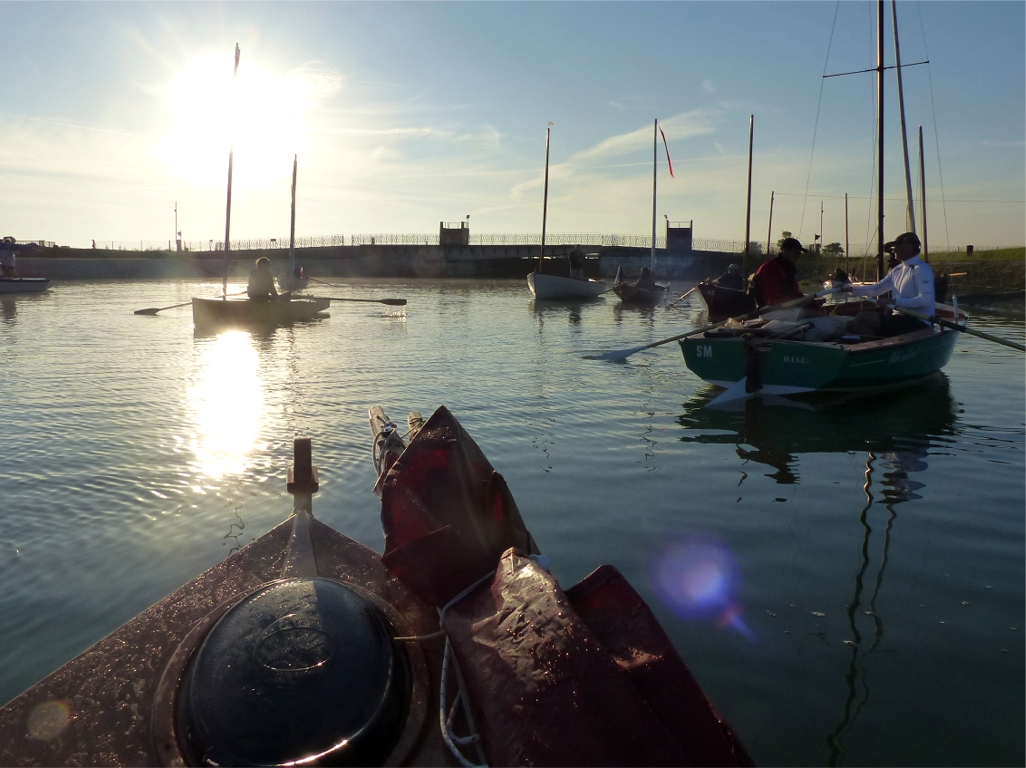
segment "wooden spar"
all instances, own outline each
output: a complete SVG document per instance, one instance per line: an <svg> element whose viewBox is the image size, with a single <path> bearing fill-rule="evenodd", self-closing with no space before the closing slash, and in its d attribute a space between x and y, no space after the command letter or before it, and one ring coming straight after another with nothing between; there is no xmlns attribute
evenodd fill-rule
<svg viewBox="0 0 1026 768"><path fill-rule="evenodd" d="M877 69L878 113L878 213L877 218L878 222L877 231L878 238L877 271L877 281L882 280L885 274L884 261L884 149L884 0L878 0L878 44L877 48L878 64Z"/></svg>
<svg viewBox="0 0 1026 768"><path fill-rule="evenodd" d="M902 81L901 63L896 10L896 0L892 0L892 20L895 56L895 67L897 79L897 88L901 130L907 205L906 210L906 231L916 232L912 185L907 137Z"/></svg>
<svg viewBox="0 0 1026 768"><path fill-rule="evenodd" d="M845 258L846 264L850 254L849 245L849 229L848 206L848 194L846 191L845 196Z"/></svg>
<svg viewBox="0 0 1026 768"><path fill-rule="evenodd" d="M290 287L291 285L291 275L295 270L294 241L296 202L296 185L297 175L298 155L294 155L294 161L291 192L291 213L290 236L289 254L290 260Z"/></svg>
<svg viewBox="0 0 1026 768"><path fill-rule="evenodd" d="M545 243L547 214L547 204L548 182L549 160L550 134L552 123L550 122L546 130L546 146L545 159L544 182L543 215L540 256L538 270L541 274L543 264Z"/></svg>
<svg viewBox="0 0 1026 768"><path fill-rule="evenodd" d="M226 213L226 225L224 249L224 258L222 288L222 299L227 300L227 281L229 265L231 200L234 144L234 136L230 147L228 173ZM237 82L237 74L240 56L240 49L237 43L235 51L235 56L233 82Z"/></svg>
<svg viewBox="0 0 1026 768"><path fill-rule="evenodd" d="M922 126L919 126L918 136L919 140L919 157L920 171L921 193L922 253L924 261L929 263L928 254L928 240L926 206L926 192L925 169L924 154L923 131Z"/></svg>
<svg viewBox="0 0 1026 768"><path fill-rule="evenodd" d="M771 191L771 198L769 210L769 221L767 237L767 245L766 252L767 256L771 254L772 230L772 222L774 201L775 191Z"/></svg>
<svg viewBox="0 0 1026 768"><path fill-rule="evenodd" d="M651 262L650 267L653 277L655 273L656 239L657 191L657 171L658 167L657 160L658 120L654 120L653 147L653 203L652 226Z"/></svg>
<svg viewBox="0 0 1026 768"><path fill-rule="evenodd" d="M745 247L743 255L742 268L742 274L745 274L747 257L750 247L751 202L752 184L753 149L754 127L754 115L750 115L750 127L747 190L746 224L745 231Z"/></svg>

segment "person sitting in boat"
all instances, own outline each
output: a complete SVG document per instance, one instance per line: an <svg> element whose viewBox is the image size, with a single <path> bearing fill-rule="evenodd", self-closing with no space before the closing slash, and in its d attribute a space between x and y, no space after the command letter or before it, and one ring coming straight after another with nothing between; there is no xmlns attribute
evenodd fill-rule
<svg viewBox="0 0 1026 768"><path fill-rule="evenodd" d="M584 279L585 256L578 243L570 252L568 256L570 269L570 276L579 279Z"/></svg>
<svg viewBox="0 0 1026 768"><path fill-rule="evenodd" d="M935 315L934 273L929 265L919 257L921 242L915 233L907 232L885 245L885 250L894 254L899 264L881 280L873 285L857 286L847 285L843 290L857 296L879 297L875 309L858 313L848 325L848 332L862 336L894 336L931 326L929 321L891 311L889 307L903 307L929 318Z"/></svg>
<svg viewBox="0 0 1026 768"><path fill-rule="evenodd" d="M784 239L780 245L779 254L774 258L766 261L758 269L753 280L753 286L758 308L804 297L798 285L796 264L801 255L807 251L796 238L789 237Z"/></svg>
<svg viewBox="0 0 1026 768"><path fill-rule="evenodd" d="M655 290L657 287L654 277L648 267L643 267L635 287L641 290Z"/></svg>
<svg viewBox="0 0 1026 768"><path fill-rule="evenodd" d="M0 274L5 277L17 277L16 260L15 241L13 237L4 237L0 245Z"/></svg>
<svg viewBox="0 0 1026 768"><path fill-rule="evenodd" d="M737 264L730 264L726 272L716 279L714 282L723 287L738 290L745 290L744 279L741 270L741 266Z"/></svg>
<svg viewBox="0 0 1026 768"><path fill-rule="evenodd" d="M274 283L274 278L270 270L270 260L266 257L261 257L256 260L256 268L250 272L247 293L250 299L263 301L279 298Z"/></svg>

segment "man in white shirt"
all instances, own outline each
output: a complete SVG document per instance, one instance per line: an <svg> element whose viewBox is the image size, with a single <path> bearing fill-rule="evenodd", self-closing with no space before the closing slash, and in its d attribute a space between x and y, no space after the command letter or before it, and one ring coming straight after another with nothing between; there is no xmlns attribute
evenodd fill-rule
<svg viewBox="0 0 1026 768"><path fill-rule="evenodd" d="M886 251L892 249L899 263L882 280L872 285L860 286L848 286L844 289L856 296L887 297L878 299L876 311L861 312L848 324L848 332L862 336L893 336L929 327L931 323L906 315L888 311L890 305L907 308L926 317L934 317L935 311L934 273L928 263L919 258L921 243L915 232L906 232L885 246Z"/></svg>

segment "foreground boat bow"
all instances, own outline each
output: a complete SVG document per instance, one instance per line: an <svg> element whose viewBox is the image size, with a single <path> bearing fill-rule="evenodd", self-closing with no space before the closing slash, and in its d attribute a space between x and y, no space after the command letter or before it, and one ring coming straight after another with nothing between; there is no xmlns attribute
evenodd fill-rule
<svg viewBox="0 0 1026 768"><path fill-rule="evenodd" d="M411 413L409 445L380 408L370 411L386 547L382 557L314 519L310 511L318 483L308 440L298 439L287 486L295 499L292 517L136 617L0 710L0 765L472 765L555 765L752 764L744 748L716 713L646 605L616 569L605 565L565 592L550 575L503 479L447 409L441 407L426 421Z"/></svg>

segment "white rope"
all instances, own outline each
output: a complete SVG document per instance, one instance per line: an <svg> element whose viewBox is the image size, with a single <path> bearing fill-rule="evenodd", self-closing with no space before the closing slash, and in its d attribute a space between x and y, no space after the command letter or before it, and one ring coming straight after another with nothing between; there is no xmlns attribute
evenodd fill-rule
<svg viewBox="0 0 1026 768"><path fill-rule="evenodd" d="M474 721L469 701L449 638L446 635L446 640L440 684L439 721L442 737L453 756L466 768L485 768L487 764L481 745L481 740ZM445 612L472 592L483 583L494 578L494 573L489 573L473 583L453 598L439 610L439 625L443 626ZM456 736L452 729L457 707L462 702L464 713L471 731L471 735L463 737ZM455 671L459 692L451 707L447 704L448 694L447 689L450 663ZM480 763L475 763L469 760L463 755L458 745L474 744L477 750Z"/></svg>

